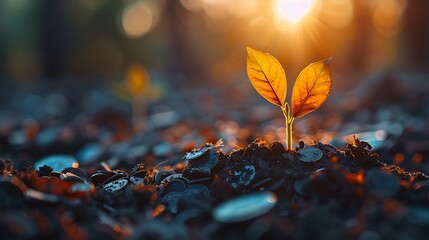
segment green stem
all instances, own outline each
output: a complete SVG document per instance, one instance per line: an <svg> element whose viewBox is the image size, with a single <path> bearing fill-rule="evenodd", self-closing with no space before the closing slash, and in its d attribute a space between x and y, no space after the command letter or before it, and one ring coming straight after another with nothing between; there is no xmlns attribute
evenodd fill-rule
<svg viewBox="0 0 429 240"><path fill-rule="evenodd" d="M285 118L286 131L287 147L288 151L291 151L292 149L292 126L294 118L291 116L290 115L290 110L288 104L286 103L282 108L283 114Z"/></svg>
<svg viewBox="0 0 429 240"><path fill-rule="evenodd" d="M287 131L286 129L287 133L287 137L288 149L290 152L292 149L292 144L293 136L292 138L293 133L292 128L293 120L294 119L289 116L287 120L286 121Z"/></svg>

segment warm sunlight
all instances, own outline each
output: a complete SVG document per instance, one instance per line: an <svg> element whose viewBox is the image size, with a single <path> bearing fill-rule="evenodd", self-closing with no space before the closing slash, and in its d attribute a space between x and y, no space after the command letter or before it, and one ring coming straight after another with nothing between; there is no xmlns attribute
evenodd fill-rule
<svg viewBox="0 0 429 240"><path fill-rule="evenodd" d="M285 19L292 22L297 22L301 20L311 9L313 5L314 1L315 0L277 0L274 6L274 12L275 10L277 16Z"/></svg>

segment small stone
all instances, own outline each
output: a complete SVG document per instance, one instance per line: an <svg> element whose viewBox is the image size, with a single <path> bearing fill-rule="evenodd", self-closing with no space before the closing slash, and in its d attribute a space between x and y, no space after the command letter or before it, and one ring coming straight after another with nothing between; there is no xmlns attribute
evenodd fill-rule
<svg viewBox="0 0 429 240"><path fill-rule="evenodd" d="M305 179L300 179L296 181L295 180L294 186L295 192L296 192L302 196L311 196L313 192L313 190L310 185L311 180L308 178L303 178Z"/></svg>
<svg viewBox="0 0 429 240"><path fill-rule="evenodd" d="M325 152L326 153L331 153L336 152L337 149L333 146L329 144L323 144L322 142L318 142L317 144L318 148Z"/></svg>
<svg viewBox="0 0 429 240"><path fill-rule="evenodd" d="M130 179L131 182L135 185L139 185L144 184L144 178L139 177L135 176L131 176Z"/></svg>
<svg viewBox="0 0 429 240"><path fill-rule="evenodd" d="M206 157L202 157L198 159L191 161L188 164L188 166L194 168L204 168L213 169L217 164L219 159L219 155L215 152L209 152L209 153Z"/></svg>
<svg viewBox="0 0 429 240"><path fill-rule="evenodd" d="M407 220L412 223L418 225L426 227L429 227L429 208L425 207L411 206L407 211Z"/></svg>
<svg viewBox="0 0 429 240"><path fill-rule="evenodd" d="M115 173L111 171L100 170L95 173L91 175L91 182L95 184L96 185L101 184L114 175Z"/></svg>
<svg viewBox="0 0 429 240"><path fill-rule="evenodd" d="M123 188L128 184L128 180L126 179L119 179L108 183L103 186L103 189L109 192L115 192Z"/></svg>
<svg viewBox="0 0 429 240"><path fill-rule="evenodd" d="M316 147L306 147L308 148L303 148L298 151L297 154L298 159L304 162L315 162L320 160L323 156L323 151Z"/></svg>
<svg viewBox="0 0 429 240"><path fill-rule="evenodd" d="M304 142L301 140L301 142L300 140L298 144L299 148L299 149L303 149L305 146Z"/></svg>
<svg viewBox="0 0 429 240"><path fill-rule="evenodd" d="M164 185L161 190L162 191L162 195L164 195L171 192L183 192L185 191L187 187L185 183L182 181L178 179L174 179Z"/></svg>
<svg viewBox="0 0 429 240"><path fill-rule="evenodd" d="M143 169L144 170L139 170L135 172L133 172L132 171L131 176L141 177L139 178L144 178L148 176L149 174L149 172L148 171Z"/></svg>
<svg viewBox="0 0 429 240"><path fill-rule="evenodd" d="M165 184L163 183L170 181L175 178L179 178L182 177L182 174L174 174L170 175L162 180L161 183L161 184Z"/></svg>
<svg viewBox="0 0 429 240"><path fill-rule="evenodd" d="M393 197L399 192L400 188L400 183L398 177L389 172L377 169L369 171L366 175L365 182L366 187L372 195L379 197Z"/></svg>
<svg viewBox="0 0 429 240"><path fill-rule="evenodd" d="M186 187L187 189L190 185L190 182L187 178L183 177L179 177L172 180L174 180L181 181Z"/></svg>
<svg viewBox="0 0 429 240"><path fill-rule="evenodd" d="M95 188L93 184L91 183L85 183L81 182L83 183L76 183L71 186L68 191L73 194L74 193L91 193L95 191Z"/></svg>
<svg viewBox="0 0 429 240"><path fill-rule="evenodd" d="M181 193L179 192L170 192L163 196L163 197L161 202L167 205L167 210L174 214L176 214L178 211L178 203L180 199L181 195Z"/></svg>
<svg viewBox="0 0 429 240"><path fill-rule="evenodd" d="M88 178L87 177L87 175L82 169L70 167L65 169L61 172L64 173L71 173L84 179Z"/></svg>
<svg viewBox="0 0 429 240"><path fill-rule="evenodd" d="M276 205L277 201L277 197L274 193L270 192L258 192L241 196L223 203L214 208L212 215L215 220L219 222L226 223L230 223L246 221L262 215L268 212Z"/></svg>
<svg viewBox="0 0 429 240"><path fill-rule="evenodd" d="M199 184L193 184L187 188L183 194L184 195L192 195L209 196L210 194L209 188L204 185L200 184Z"/></svg>
<svg viewBox="0 0 429 240"><path fill-rule="evenodd" d="M189 161L191 161L197 159L202 156L206 153L208 152L208 148L204 147L203 148L195 150L193 150L187 154L186 154L184 158Z"/></svg>
<svg viewBox="0 0 429 240"><path fill-rule="evenodd" d="M191 180L205 178L211 178L212 176L211 172L210 174L210 169L195 168L191 168L189 169L185 169L184 173L183 171L183 176ZM207 171L208 169L208 173Z"/></svg>
<svg viewBox="0 0 429 240"><path fill-rule="evenodd" d="M155 155L156 156L161 157L165 157L171 154L172 149L171 145L165 142L158 144L153 147L153 150L152 150Z"/></svg>
<svg viewBox="0 0 429 240"><path fill-rule="evenodd" d="M60 131L60 128L58 127L51 127L41 130L37 135L35 141L37 146L42 147L46 147L53 144L57 138L58 135Z"/></svg>
<svg viewBox="0 0 429 240"><path fill-rule="evenodd" d="M155 175L155 179L154 179L156 183L157 184L159 185L165 178L171 175L176 174L172 171L166 170L162 170L160 171Z"/></svg>
<svg viewBox="0 0 429 240"><path fill-rule="evenodd" d="M78 161L73 157L69 155L57 154L59 155L53 155L47 156L37 161L34 166L34 169L37 170L41 167L45 165L46 165L52 168L54 172L61 172L65 169L69 167L73 167L78 165Z"/></svg>
<svg viewBox="0 0 429 240"><path fill-rule="evenodd" d="M124 172L123 172L120 170L117 170L113 171L114 175L109 178L104 182L101 184L111 183L109 182L115 181L119 179L126 179L128 178L128 174Z"/></svg>
<svg viewBox="0 0 429 240"><path fill-rule="evenodd" d="M84 164L89 164L93 162L99 158L103 153L103 149L101 145L99 144L93 143L91 143L86 145L79 150L77 154L77 158L78 158L80 163L86 165Z"/></svg>
<svg viewBox="0 0 429 240"><path fill-rule="evenodd" d="M63 174L59 177L64 181L74 183L78 183L85 182L85 180L78 176L70 173L66 173L68 174Z"/></svg>
<svg viewBox="0 0 429 240"><path fill-rule="evenodd" d="M51 194L45 193L37 190L31 189L27 189L26 193L25 191L25 196L28 198L44 202L55 203L56 203L60 200L58 196Z"/></svg>

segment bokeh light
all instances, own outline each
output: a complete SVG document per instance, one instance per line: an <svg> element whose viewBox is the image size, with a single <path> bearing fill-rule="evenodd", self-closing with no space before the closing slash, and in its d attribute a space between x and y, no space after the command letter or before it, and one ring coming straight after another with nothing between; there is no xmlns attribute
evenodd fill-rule
<svg viewBox="0 0 429 240"><path fill-rule="evenodd" d="M154 5L149 3L145 1L137 1L129 4L124 10L122 16L122 22L123 28L127 36L131 38L137 38L142 36L149 32L154 26L156 22L157 14L157 9Z"/></svg>
<svg viewBox="0 0 429 240"><path fill-rule="evenodd" d="M196 12L200 11L204 9L203 1L201 0L180 0L180 1L184 8L185 8L190 11Z"/></svg>
<svg viewBox="0 0 429 240"><path fill-rule="evenodd" d="M322 16L325 22L330 26L336 29L341 29L347 27L352 22L353 18L353 4L351 0L325 0L323 3Z"/></svg>
<svg viewBox="0 0 429 240"><path fill-rule="evenodd" d="M274 6L274 8L276 15L289 21L293 22L297 22L299 21L311 10L314 3L314 0L277 0Z"/></svg>
<svg viewBox="0 0 429 240"><path fill-rule="evenodd" d="M397 34L401 29L401 24L403 15L407 2L404 0L379 0L374 6L373 18L373 22L376 29L379 34L383 36L392 36Z"/></svg>

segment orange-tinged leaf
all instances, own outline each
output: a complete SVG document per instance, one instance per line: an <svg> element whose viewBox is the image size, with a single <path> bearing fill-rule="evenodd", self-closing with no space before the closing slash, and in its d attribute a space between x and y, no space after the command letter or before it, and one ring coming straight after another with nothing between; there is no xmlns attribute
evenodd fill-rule
<svg viewBox="0 0 429 240"><path fill-rule="evenodd" d="M313 63L306 67L299 75L295 83L293 88L291 102L292 112L292 116L296 118L303 116L315 110L320 107L322 103L326 100L330 92L331 86L332 84L330 67L329 66L330 58L317 62Z"/></svg>
<svg viewBox="0 0 429 240"><path fill-rule="evenodd" d="M248 58L247 59L247 73L250 80L252 84L259 94L267 100L272 103L279 106L283 106L286 98L287 85L286 76L284 70L281 65L276 58L267 53L264 53L251 48L247 47Z"/></svg>

